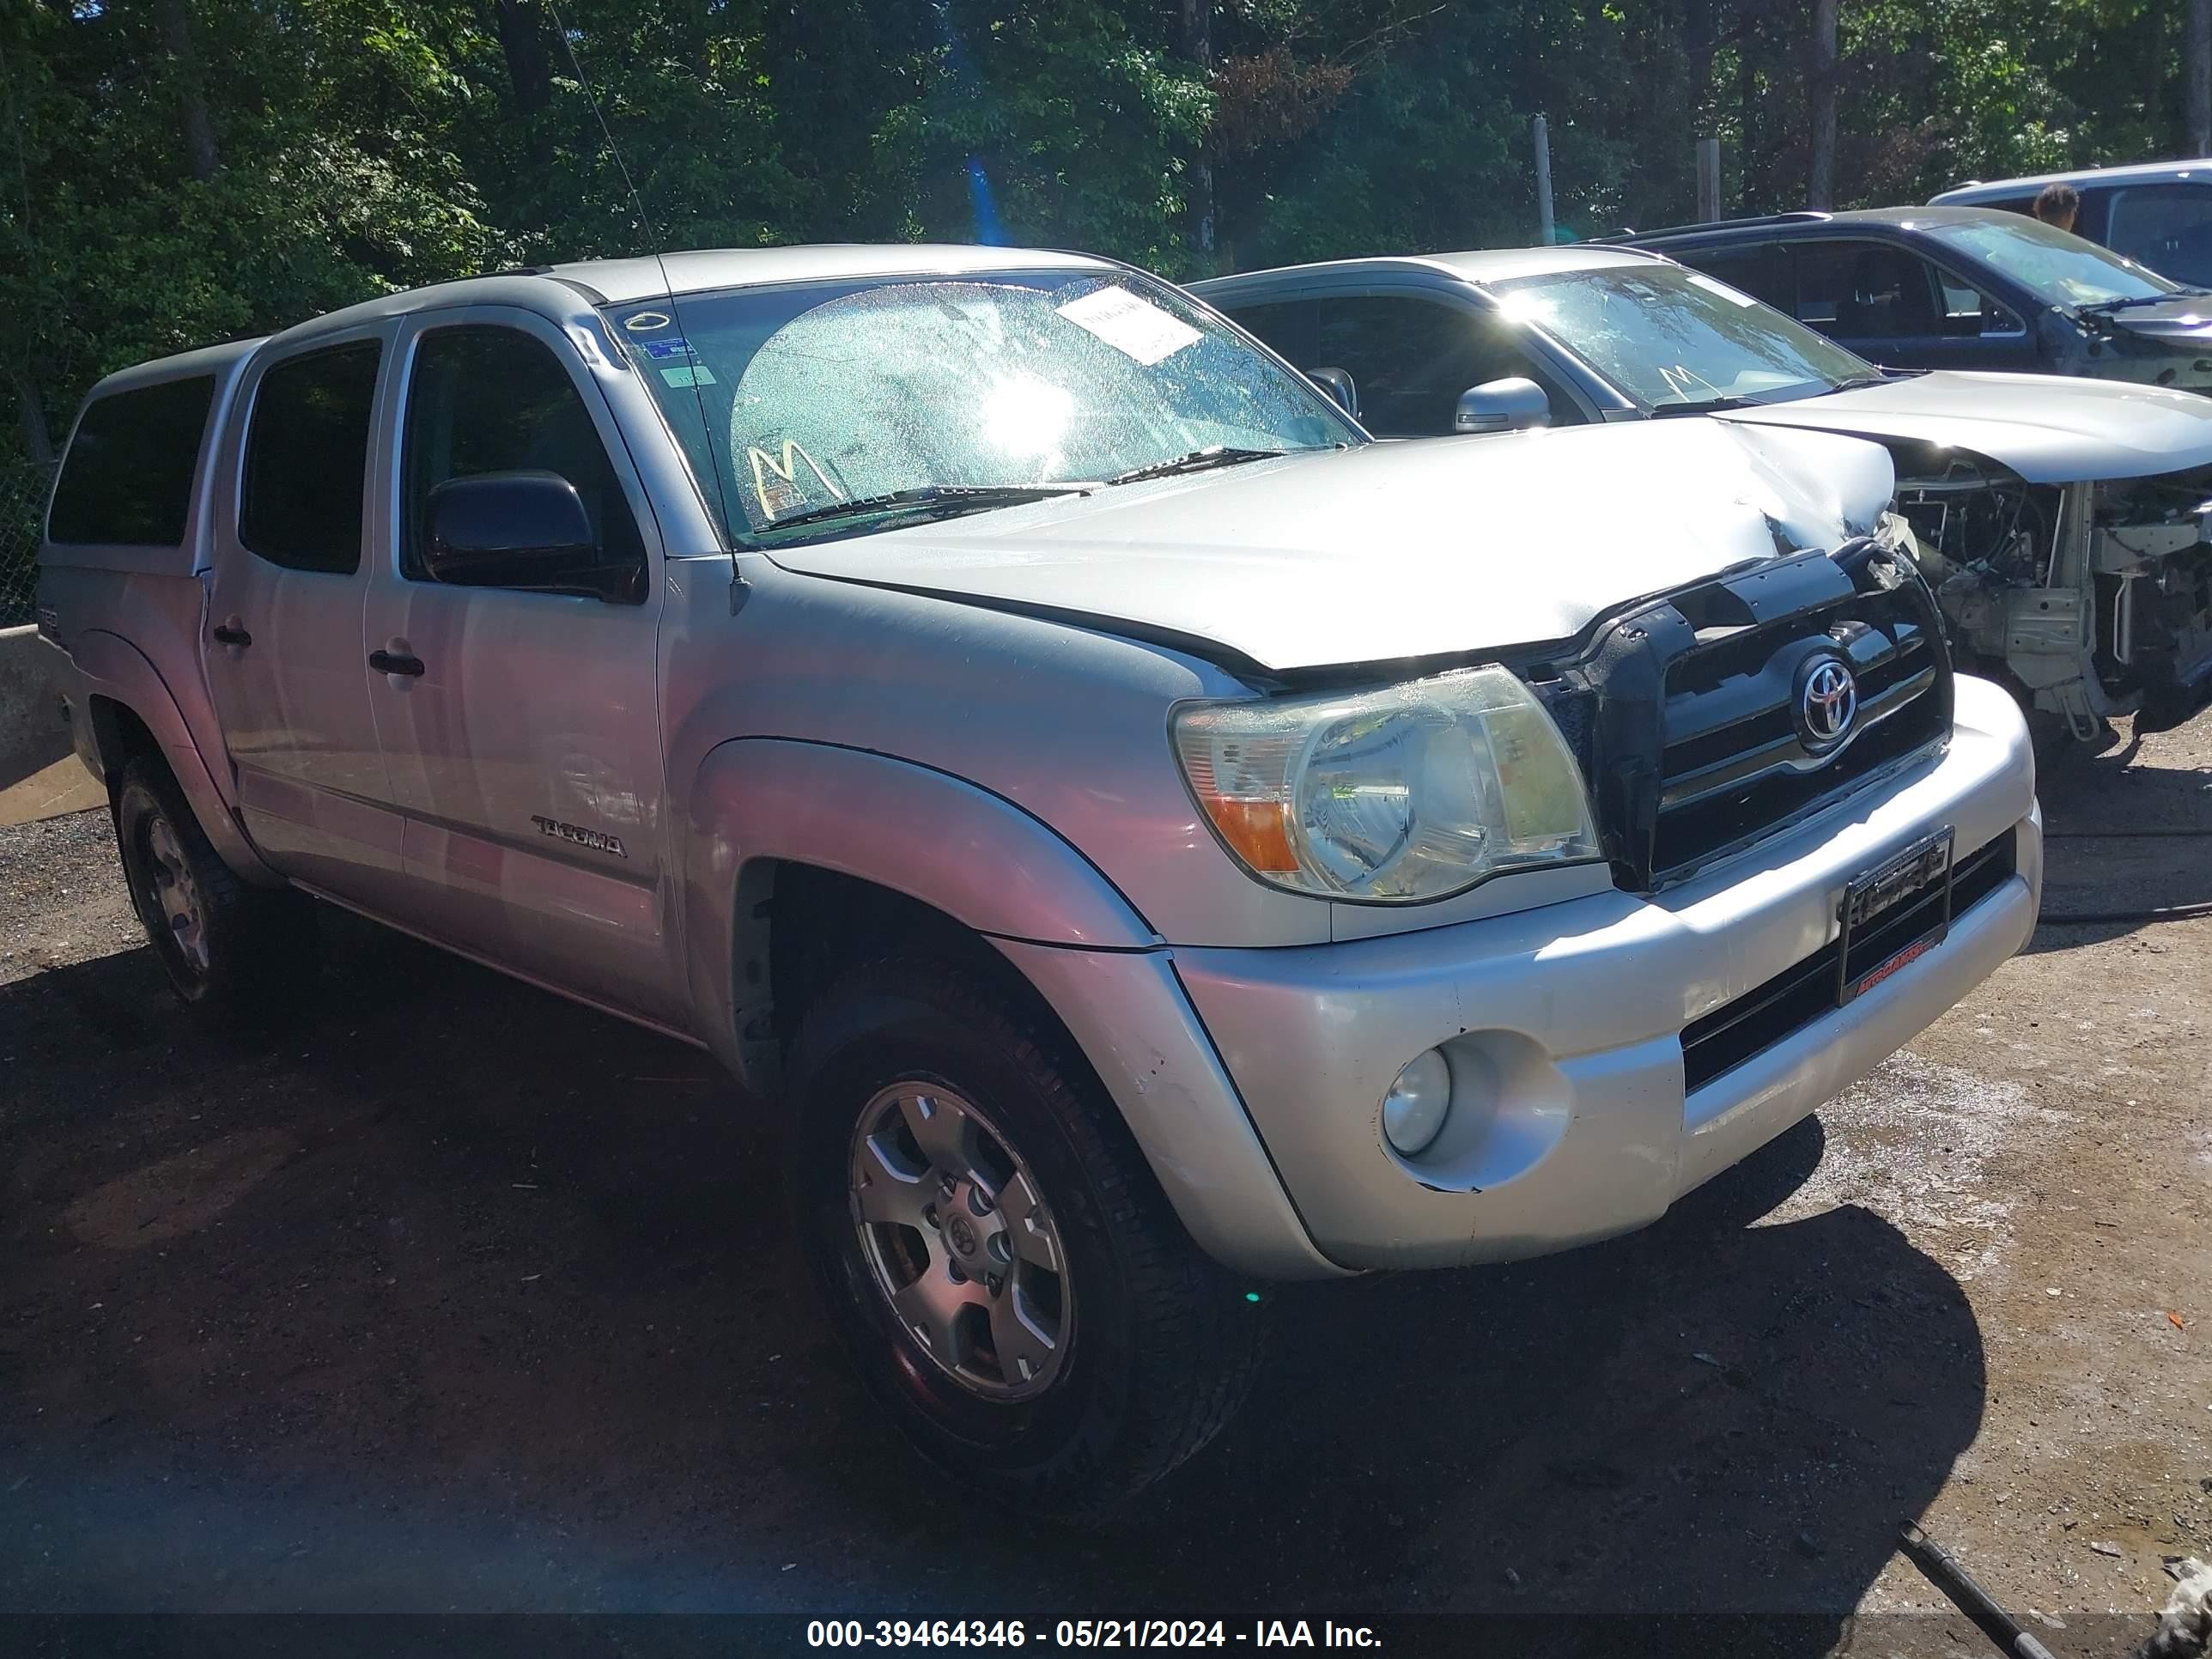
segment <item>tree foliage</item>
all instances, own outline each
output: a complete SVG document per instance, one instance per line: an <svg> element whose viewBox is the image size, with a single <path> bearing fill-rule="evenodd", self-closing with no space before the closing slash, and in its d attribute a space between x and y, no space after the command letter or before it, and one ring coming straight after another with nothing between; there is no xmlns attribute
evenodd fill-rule
<svg viewBox="0 0 2212 1659"><path fill-rule="evenodd" d="M1723 140L1728 207L1757 211L1802 203L1812 0L0 0L0 358L16 416L0 445L39 459L97 374L143 357L270 329L378 292L522 262L647 249L825 240L984 239L1095 248L1183 276L1206 267L1528 240L1535 224L1528 118L1548 116L1559 224L1571 235L1690 215L1694 137ZM1960 178L2179 152L2185 94L2181 9L2148 0L1843 0L1838 76L1840 204L1919 198ZM636 180L633 198L602 135L587 83Z"/></svg>

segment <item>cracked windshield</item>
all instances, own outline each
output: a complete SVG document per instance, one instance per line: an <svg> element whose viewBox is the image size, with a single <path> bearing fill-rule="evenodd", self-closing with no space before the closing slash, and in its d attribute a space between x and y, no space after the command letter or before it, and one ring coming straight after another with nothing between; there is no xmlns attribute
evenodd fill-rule
<svg viewBox="0 0 2212 1659"><path fill-rule="evenodd" d="M616 319L702 479L719 480L726 526L738 541L756 544L886 528L913 519L1036 501L1074 487L1361 441L1361 436L1312 386L1258 352L1207 314L1158 287L1122 277L1059 272L815 284L684 298L679 313L666 304L629 308Z"/></svg>
<svg viewBox="0 0 2212 1659"><path fill-rule="evenodd" d="M1640 265L1589 270L1527 278L1498 284L1504 314L1566 343L1603 378L1653 408L1705 404L1724 398L1769 402L1814 395L1876 373L1870 365L1773 309L1702 273L1669 266Z"/></svg>

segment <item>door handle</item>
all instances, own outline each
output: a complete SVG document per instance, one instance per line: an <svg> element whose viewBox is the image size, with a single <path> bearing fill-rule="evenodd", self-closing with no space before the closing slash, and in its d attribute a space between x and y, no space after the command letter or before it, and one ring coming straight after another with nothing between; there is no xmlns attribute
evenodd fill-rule
<svg viewBox="0 0 2212 1659"><path fill-rule="evenodd" d="M410 677L421 677L425 672L425 665L418 657L406 653L397 653L380 649L368 653L368 665L373 670L381 673Z"/></svg>
<svg viewBox="0 0 2212 1659"><path fill-rule="evenodd" d="M252 635L242 627L225 623L215 625L210 630L212 638L219 643L230 647L244 647L252 645Z"/></svg>

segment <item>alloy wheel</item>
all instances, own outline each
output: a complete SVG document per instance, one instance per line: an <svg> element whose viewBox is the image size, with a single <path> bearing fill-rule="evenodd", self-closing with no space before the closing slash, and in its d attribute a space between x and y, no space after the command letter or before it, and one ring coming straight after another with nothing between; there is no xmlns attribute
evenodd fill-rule
<svg viewBox="0 0 2212 1659"><path fill-rule="evenodd" d="M1058 1230L1034 1176L1009 1142L971 1102L947 1089L916 1080L890 1085L870 1100L855 1128L849 1162L849 1204L862 1257L901 1328L929 1361L969 1391L994 1401L1034 1397L1049 1387L1063 1369L1073 1328L1072 1286Z"/></svg>
<svg viewBox="0 0 2212 1659"><path fill-rule="evenodd" d="M143 891L149 921L165 930L179 958L196 976L205 977L210 968L206 907L181 843L167 817L157 813L147 817L141 832L143 857Z"/></svg>

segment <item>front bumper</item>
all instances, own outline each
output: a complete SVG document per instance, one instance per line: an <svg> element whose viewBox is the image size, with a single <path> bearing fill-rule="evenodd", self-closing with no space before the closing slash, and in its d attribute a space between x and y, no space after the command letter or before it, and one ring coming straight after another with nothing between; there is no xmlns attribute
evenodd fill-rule
<svg viewBox="0 0 2212 1659"><path fill-rule="evenodd" d="M1333 1262L1349 1267L1435 1267L1531 1256L1619 1234L1653 1221L1680 1195L1744 1158L1863 1075L1972 989L2027 940L2040 899L2041 839L2029 737L2011 698L1986 682L1961 678L1949 750L1652 899L1613 892L1474 922L1328 946L1268 950L1177 949L1174 964L1313 1241ZM1838 902L1847 884L1939 825L1953 825L1960 860L2005 834L2015 836L2014 872L1955 918L1947 939L1845 1006L1828 1009L1694 1091L1685 1090L1683 1028L1779 975L1835 939ZM1380 1101L1405 1062L1440 1044L1453 1060L1454 1107L1437 1146L1416 1164L1399 1158L1381 1138Z"/></svg>

